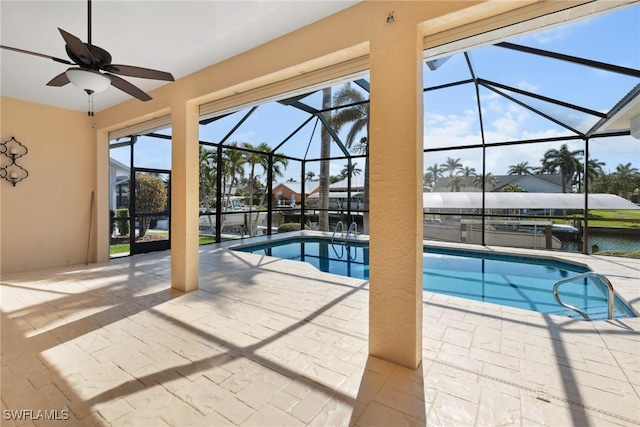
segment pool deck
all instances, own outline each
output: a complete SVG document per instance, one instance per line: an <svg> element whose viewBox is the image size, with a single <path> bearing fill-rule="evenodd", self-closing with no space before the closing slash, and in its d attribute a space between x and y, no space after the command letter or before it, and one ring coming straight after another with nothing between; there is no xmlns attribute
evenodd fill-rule
<svg viewBox="0 0 640 427"><path fill-rule="evenodd" d="M588 322L424 292L423 333L423 361L418 371L368 356L368 282L324 273L307 264L228 250L234 241L200 248L200 289L186 294L170 289L170 252L161 252L116 259L106 263L2 275L1 286L1 377L2 425L190 426L347 425L367 426L378 425L580 425L640 425L640 318ZM640 264L638 260L553 252L552 257L582 263L610 278L618 294L640 313ZM48 422L36 419L38 410L48 410L68 421ZM487 247L491 251L544 256L547 252ZM14 420L6 410L20 410L29 420ZM446 246L475 250L479 247L451 244Z"/></svg>

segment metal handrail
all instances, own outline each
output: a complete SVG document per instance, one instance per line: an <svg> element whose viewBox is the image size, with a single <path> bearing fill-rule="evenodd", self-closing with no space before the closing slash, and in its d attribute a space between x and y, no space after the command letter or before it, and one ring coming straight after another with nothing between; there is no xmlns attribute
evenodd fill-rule
<svg viewBox="0 0 640 427"><path fill-rule="evenodd" d="M355 229L354 234L357 238L358 231L357 233L357 224L355 221L351 223L348 229L346 235L347 240L349 236L353 229Z"/></svg>
<svg viewBox="0 0 640 427"><path fill-rule="evenodd" d="M333 244L333 242L334 238L339 226L340 226L341 231L341 235L345 234L344 233L344 225L342 221L341 220L336 224L331 240Z"/></svg>
<svg viewBox="0 0 640 427"><path fill-rule="evenodd" d="M580 314L586 320L591 320L585 312L571 305L562 302L558 294L558 289L560 285L577 280L596 277L602 281L599 283L604 283L607 287L608 320L612 320L614 317L614 311L615 295L613 287L611 283L604 275L593 272L588 272L573 277L561 280L555 283L553 287L553 291L554 297L559 304ZM595 280L594 283L599 284Z"/></svg>

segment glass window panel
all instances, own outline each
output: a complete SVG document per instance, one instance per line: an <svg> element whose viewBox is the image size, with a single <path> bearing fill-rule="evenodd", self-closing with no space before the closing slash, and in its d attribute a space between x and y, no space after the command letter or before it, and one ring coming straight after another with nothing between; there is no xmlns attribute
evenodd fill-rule
<svg viewBox="0 0 640 427"><path fill-rule="evenodd" d="M244 143L249 143L255 146L265 143L274 148L278 145L301 124L304 120L308 118L308 114L300 110L290 106L283 105L277 102L272 102L260 106L238 127L225 143L238 142L240 146ZM240 121L244 115L239 117L236 123Z"/></svg>
<svg viewBox="0 0 640 427"><path fill-rule="evenodd" d="M563 136L574 135L572 132L561 126L484 87L480 87L480 94L482 109L485 141L487 144L511 141L525 140Z"/></svg>
<svg viewBox="0 0 640 427"><path fill-rule="evenodd" d="M131 146L122 146L117 148L111 148L109 151L110 156L109 177L110 194L109 205L109 209L115 211L118 209L129 209L129 193L128 193L130 174L130 160Z"/></svg>
<svg viewBox="0 0 640 427"><path fill-rule="evenodd" d="M462 52L451 56L445 61L443 62L439 59L434 61L436 61L437 68L433 70L428 66L432 61L428 58L423 61L423 84L425 88L428 88L470 79L471 75L465 58ZM437 63L440 60L440 64Z"/></svg>
<svg viewBox="0 0 640 427"><path fill-rule="evenodd" d="M576 21L557 27L516 38L510 41L518 44L608 63L631 68L640 69L640 43L640 38L638 32L638 24L640 20L640 6L634 5L596 16ZM625 49L613 48L619 46L621 41L624 41ZM636 52L635 56L629 53Z"/></svg>
<svg viewBox="0 0 640 427"><path fill-rule="evenodd" d="M142 168L171 169L171 140L146 136L139 136L133 147L134 151L134 167Z"/></svg>
<svg viewBox="0 0 640 427"><path fill-rule="evenodd" d="M205 124L199 124L199 139L208 142L216 143L221 142L224 137L248 114L251 109L247 108L224 116L207 119Z"/></svg>
<svg viewBox="0 0 640 427"><path fill-rule="evenodd" d="M473 83L463 85L425 92L423 97L424 101L424 148L455 147L482 143L476 93Z"/></svg>
<svg viewBox="0 0 640 427"><path fill-rule="evenodd" d="M506 94L506 95L563 124L584 134L592 128L600 119L600 117L580 111L576 109L569 108L512 91L502 88L494 88L499 92Z"/></svg>
<svg viewBox="0 0 640 427"><path fill-rule="evenodd" d="M475 50L470 53L479 78L526 90L552 98L564 100L596 111L607 112L626 94L638 83L638 79L623 75L556 59L494 46L487 46Z"/></svg>

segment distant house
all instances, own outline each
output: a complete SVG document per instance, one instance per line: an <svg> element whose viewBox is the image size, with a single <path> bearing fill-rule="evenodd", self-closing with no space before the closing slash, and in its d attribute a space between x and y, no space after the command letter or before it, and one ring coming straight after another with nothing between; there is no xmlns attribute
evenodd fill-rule
<svg viewBox="0 0 640 427"><path fill-rule="evenodd" d="M518 185L524 192L535 193L562 193L562 176L559 174L528 174L524 175L493 175L496 180L495 185L486 183L486 191L491 192L501 192L504 187L508 185ZM453 191L450 184L451 180L455 177L442 177L438 179L433 187L432 192L449 192ZM474 185L475 176L465 177L458 190L460 192L478 192L482 191L481 187ZM570 187L566 186L569 193Z"/></svg>
<svg viewBox="0 0 640 427"><path fill-rule="evenodd" d="M273 188L273 196L276 203L280 205L285 204L300 204L302 197L302 183L296 182L285 182L276 184ZM316 181L306 181L304 186L305 196L307 197L312 193L317 190L319 183Z"/></svg>
<svg viewBox="0 0 640 427"><path fill-rule="evenodd" d="M348 191L348 179L345 179L334 183L330 185L329 200L329 209L347 209L347 204L346 203L349 196ZM363 208L364 180L364 175L358 175L351 178L351 209L355 209L358 210ZM309 207L319 207L319 189L315 189L308 197L308 203Z"/></svg>
<svg viewBox="0 0 640 427"><path fill-rule="evenodd" d="M109 209L114 210L122 208L128 208L129 206L128 190L130 177L130 167L112 158L110 158L109 175L109 182L110 188Z"/></svg>

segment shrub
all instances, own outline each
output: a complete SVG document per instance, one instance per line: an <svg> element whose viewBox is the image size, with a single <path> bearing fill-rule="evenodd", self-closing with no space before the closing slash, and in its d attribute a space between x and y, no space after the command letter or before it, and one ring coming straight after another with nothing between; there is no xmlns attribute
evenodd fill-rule
<svg viewBox="0 0 640 427"><path fill-rule="evenodd" d="M109 210L109 214L110 232L110 236L113 236L115 231L115 213L113 210Z"/></svg>
<svg viewBox="0 0 640 427"><path fill-rule="evenodd" d="M129 210L125 208L121 208L116 210L116 217L124 219L117 219L116 221L118 229L120 235L125 235L129 234L129 219L128 221L129 214Z"/></svg>
<svg viewBox="0 0 640 427"><path fill-rule="evenodd" d="M284 223L279 226L277 231L280 233L283 232L299 231L302 229L300 223L295 223L292 222L288 223ZM306 225L304 229L307 229Z"/></svg>

